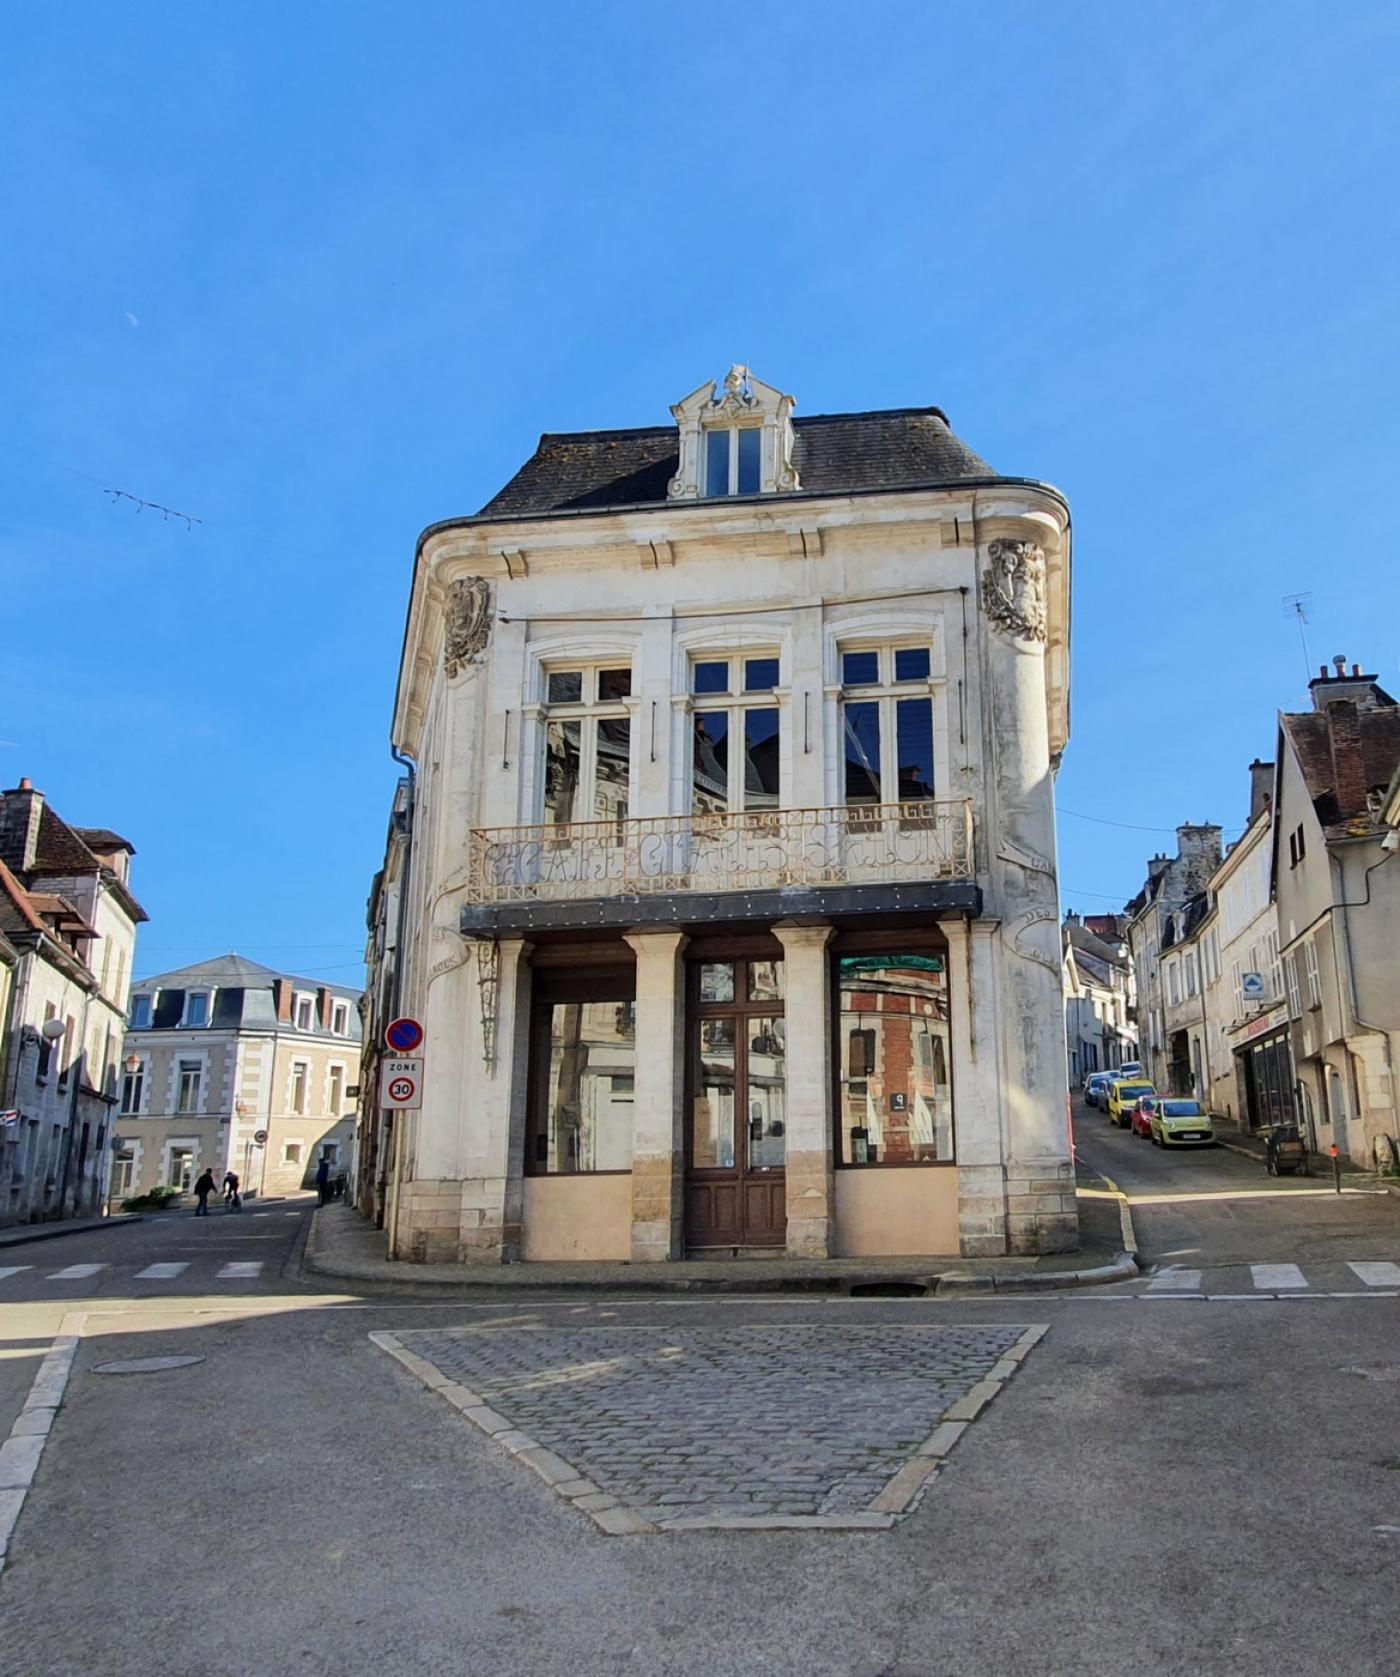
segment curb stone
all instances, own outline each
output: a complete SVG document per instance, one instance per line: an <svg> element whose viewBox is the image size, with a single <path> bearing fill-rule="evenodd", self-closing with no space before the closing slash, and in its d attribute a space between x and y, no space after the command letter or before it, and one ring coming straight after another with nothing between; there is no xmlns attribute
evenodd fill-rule
<svg viewBox="0 0 1400 1677"><path fill-rule="evenodd" d="M18 1225L0 1231L0 1248L55 1238L66 1235L99 1232L108 1228L136 1223L145 1220L145 1214L137 1212L115 1214L97 1219L73 1219L51 1223L30 1225Z"/></svg>

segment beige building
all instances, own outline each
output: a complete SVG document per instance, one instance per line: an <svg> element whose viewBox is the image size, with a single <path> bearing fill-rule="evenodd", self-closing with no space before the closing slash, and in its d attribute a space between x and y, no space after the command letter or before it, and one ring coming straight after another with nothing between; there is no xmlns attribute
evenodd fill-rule
<svg viewBox="0 0 1400 1677"><path fill-rule="evenodd" d="M0 794L0 931L10 951L0 1110L0 1225L98 1215L106 1199L127 984L131 973L137 925L147 917L129 888L130 843L108 829L70 826L27 779Z"/></svg>
<svg viewBox="0 0 1400 1677"><path fill-rule="evenodd" d="M1104 936L1090 929L1077 913L1066 913L1062 929L1067 1061L1071 1089L1077 1091L1091 1073L1111 1070L1137 1058L1136 1026L1132 998L1132 968L1125 941L1104 928Z"/></svg>
<svg viewBox="0 0 1400 1677"><path fill-rule="evenodd" d="M321 1158L329 1159L334 1177L349 1169L359 1078L361 1025L358 991L284 974L232 954L133 984L124 1051L112 1189L113 1199L142 1195L162 1183L186 1192L206 1166L220 1179L232 1168L248 1193L265 1195L295 1192L313 1183Z"/></svg>
<svg viewBox="0 0 1400 1677"><path fill-rule="evenodd" d="M1360 1164L1393 1169L1400 1160L1400 1112L1397 1100L1397 1058L1400 1054L1400 867L1396 862L1396 828L1387 819L1400 758L1400 705L1369 675L1340 658L1310 683L1313 712L1280 714L1271 855L1272 881L1282 950L1285 1003L1303 1119L1320 1150L1332 1145Z"/></svg>
<svg viewBox="0 0 1400 1677"><path fill-rule="evenodd" d="M393 1005L426 1025L422 1110L373 1118L392 1252L413 1260L632 1259L777 1250L798 1256L1044 1252L1076 1244L1077 1218L1068 1129L1053 783L1068 733L1070 520L1064 497L1041 482L1000 475L956 436L938 408L798 417L794 399L737 367L673 405L670 424L542 437L535 454L479 514L431 526L419 540L391 738L411 774Z"/></svg>

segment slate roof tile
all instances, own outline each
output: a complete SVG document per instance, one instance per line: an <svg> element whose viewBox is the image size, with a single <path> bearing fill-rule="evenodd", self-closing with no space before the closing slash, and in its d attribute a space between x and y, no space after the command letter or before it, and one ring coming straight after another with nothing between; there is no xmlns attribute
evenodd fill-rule
<svg viewBox="0 0 1400 1677"><path fill-rule="evenodd" d="M944 414L937 407L794 418L794 460L803 492L829 493L996 479L997 472L953 433ZM556 512L666 502L668 485L679 464L676 426L541 435L536 453L481 510L480 516L537 516Z"/></svg>

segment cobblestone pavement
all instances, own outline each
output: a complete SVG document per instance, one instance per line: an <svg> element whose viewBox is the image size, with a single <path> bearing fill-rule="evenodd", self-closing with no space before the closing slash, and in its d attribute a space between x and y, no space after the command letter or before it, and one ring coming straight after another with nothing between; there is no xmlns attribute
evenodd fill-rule
<svg viewBox="0 0 1400 1677"><path fill-rule="evenodd" d="M825 1325L437 1330L399 1333L386 1347L403 1361L609 1530L620 1532L719 1524L887 1526L910 1506L948 1448L1019 1363L1041 1331L1017 1325Z"/></svg>

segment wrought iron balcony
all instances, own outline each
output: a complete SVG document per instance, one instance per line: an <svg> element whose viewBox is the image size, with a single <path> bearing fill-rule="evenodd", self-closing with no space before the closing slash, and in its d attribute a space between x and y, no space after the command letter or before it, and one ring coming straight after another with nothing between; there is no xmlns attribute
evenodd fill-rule
<svg viewBox="0 0 1400 1677"><path fill-rule="evenodd" d="M505 904L581 903L592 899L687 896L718 893L970 881L975 878L971 800L945 799L880 805L715 813L472 830L469 840L467 902L471 909L488 909Z"/></svg>

